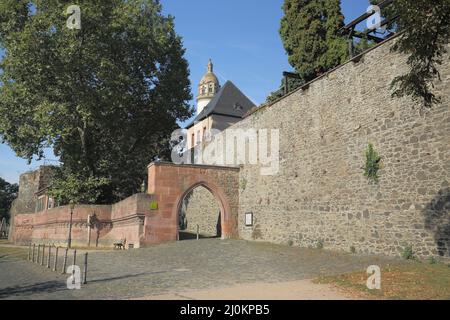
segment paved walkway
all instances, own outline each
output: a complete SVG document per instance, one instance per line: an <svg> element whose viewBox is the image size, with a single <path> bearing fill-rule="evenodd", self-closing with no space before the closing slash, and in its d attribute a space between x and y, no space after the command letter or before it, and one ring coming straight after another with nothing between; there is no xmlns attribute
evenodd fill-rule
<svg viewBox="0 0 450 320"><path fill-rule="evenodd" d="M98 299L175 298L187 293L186 299L228 299L232 297L236 299L287 299L285 292L304 288L293 299L321 298L316 294L324 288L304 281L325 274L334 274L362 270L373 264L381 265L401 263L397 260L385 257L352 255L320 250L298 248L261 243L231 240L206 239L165 244L143 249L124 251L92 252L89 256L89 283L80 290L71 291L66 288L66 277L26 261L6 257L0 258L0 299ZM329 291L330 295L323 298L336 299L345 298L341 293ZM261 288L271 288L269 295L258 294Z"/></svg>
<svg viewBox="0 0 450 320"><path fill-rule="evenodd" d="M344 300L355 299L346 293L332 286L323 284L316 284L309 280L299 280L297 281L275 283L260 283L242 284L224 288L187 291L161 295L155 295L144 297L140 297L139 300L237 300L328 300Z"/></svg>

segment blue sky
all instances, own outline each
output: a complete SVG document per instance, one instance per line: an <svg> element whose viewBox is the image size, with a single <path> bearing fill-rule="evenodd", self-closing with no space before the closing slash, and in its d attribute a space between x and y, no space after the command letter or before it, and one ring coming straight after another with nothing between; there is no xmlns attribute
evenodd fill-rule
<svg viewBox="0 0 450 320"><path fill-rule="evenodd" d="M282 0L161 0L164 13L173 15L175 19L175 26L178 34L182 36L186 50L185 56L189 63L191 73L190 78L194 96L198 82L205 72L208 59L212 57L215 67L215 71L221 83L231 80L252 100L257 104L264 102L267 95L279 87L282 72L291 70L287 60L278 32L280 20L283 14L282 9ZM18 158L8 146L0 144L0 176L10 182L18 182L18 178L21 173L38 166L44 162L33 162L29 167L24 159ZM348 22L362 14L368 8L368 0L342 0L343 12ZM50 150L46 152L47 159L55 159ZM190 103L194 105L194 100Z"/></svg>

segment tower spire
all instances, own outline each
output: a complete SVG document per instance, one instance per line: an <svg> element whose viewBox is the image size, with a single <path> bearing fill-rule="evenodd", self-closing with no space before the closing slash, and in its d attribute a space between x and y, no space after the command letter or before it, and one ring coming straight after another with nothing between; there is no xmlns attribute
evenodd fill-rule
<svg viewBox="0 0 450 320"><path fill-rule="evenodd" d="M213 63L211 58L210 57L208 64L207 69L209 73L213 73Z"/></svg>

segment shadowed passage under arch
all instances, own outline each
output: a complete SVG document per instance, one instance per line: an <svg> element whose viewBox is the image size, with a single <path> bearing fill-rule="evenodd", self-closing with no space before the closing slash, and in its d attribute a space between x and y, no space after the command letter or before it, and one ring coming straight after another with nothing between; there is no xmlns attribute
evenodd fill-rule
<svg viewBox="0 0 450 320"><path fill-rule="evenodd" d="M180 209L178 213L179 239L184 240L196 239L198 230L199 238L220 238L221 236L222 223L221 216L222 207L211 192L207 188L202 185L198 185L186 193L182 201Z"/></svg>

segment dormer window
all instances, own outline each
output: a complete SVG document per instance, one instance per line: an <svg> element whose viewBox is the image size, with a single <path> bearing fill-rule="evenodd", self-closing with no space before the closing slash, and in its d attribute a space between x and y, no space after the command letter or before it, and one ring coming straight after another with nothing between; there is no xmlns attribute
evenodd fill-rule
<svg viewBox="0 0 450 320"><path fill-rule="evenodd" d="M243 111L243 107L238 103L236 103L233 105L233 109L236 111Z"/></svg>

